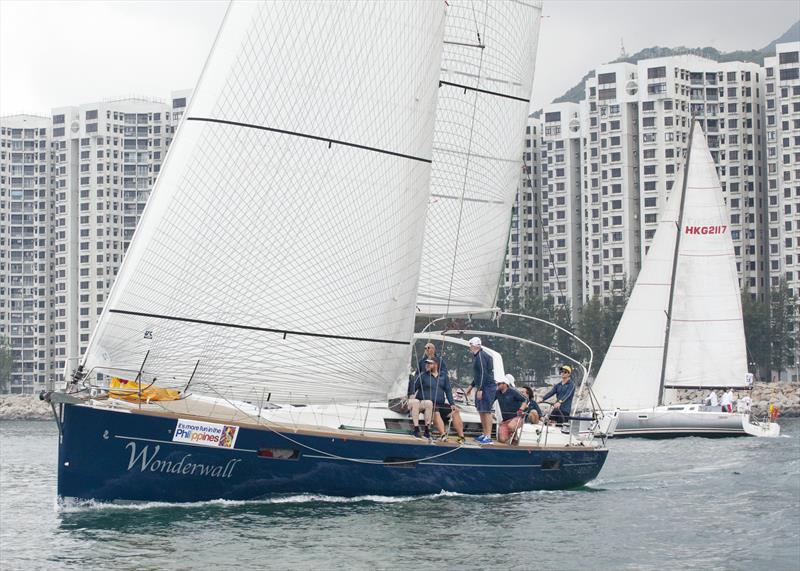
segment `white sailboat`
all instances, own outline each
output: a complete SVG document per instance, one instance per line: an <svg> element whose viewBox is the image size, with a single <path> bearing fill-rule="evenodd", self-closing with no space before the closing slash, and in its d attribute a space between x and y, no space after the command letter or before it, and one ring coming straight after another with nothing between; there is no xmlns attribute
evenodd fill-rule
<svg viewBox="0 0 800 571"><path fill-rule="evenodd" d="M730 435L778 436L778 424L756 421L748 414L724 413L717 407L677 402L676 389L727 389L748 390L746 348L736 264L727 211L716 169L701 127L696 122L691 129L686 163L663 212L656 233L611 344L592 388L603 411L614 411L618 420L614 436L667 437L690 435L721 436Z"/></svg>
<svg viewBox="0 0 800 571"><path fill-rule="evenodd" d="M507 492L580 486L598 475L608 451L601 443L546 426L527 429L517 446L422 442L403 429L409 417L389 410L386 399L393 386L406 386L426 229L432 162L441 179L469 180L479 159L474 150L508 152L504 159L520 158L541 6L524 2L306 2L232 3L84 358L66 391L48 395L59 424L59 497L107 501L249 499L275 494L305 492L337 495ZM465 159L462 130L450 137L453 116L443 111L450 101L457 116L464 93L471 99L472 118L484 125L497 116L497 97L517 104L504 136L494 134L480 145L480 129L472 129ZM455 157L447 166L436 164L444 155ZM491 353L502 375L502 357ZM502 258L491 263L498 274Z"/></svg>

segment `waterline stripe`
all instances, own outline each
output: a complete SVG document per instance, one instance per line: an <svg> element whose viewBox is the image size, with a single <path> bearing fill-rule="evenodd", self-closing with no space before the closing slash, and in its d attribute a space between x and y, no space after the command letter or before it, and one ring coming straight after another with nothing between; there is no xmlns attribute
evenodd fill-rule
<svg viewBox="0 0 800 571"><path fill-rule="evenodd" d="M215 449L232 451L243 452L257 452L257 450L235 448L219 447L213 447L196 444L174 441L169 441L128 436L120 435L114 435L114 439L119 439L137 441L156 443L185 446L196 447L206 449L214 448Z"/></svg>

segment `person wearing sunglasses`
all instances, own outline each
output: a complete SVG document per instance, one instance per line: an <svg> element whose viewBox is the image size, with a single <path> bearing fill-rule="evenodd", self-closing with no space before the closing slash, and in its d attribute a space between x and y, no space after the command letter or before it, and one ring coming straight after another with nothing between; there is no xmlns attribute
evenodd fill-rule
<svg viewBox="0 0 800 571"><path fill-rule="evenodd" d="M549 418L559 424L566 422L569 418L571 410L572 401L575 391L575 385L571 379L572 367L569 365L562 365L559 369L559 373L561 377L561 382L553 386L552 389L545 394L539 402L543 402L552 396L556 396L557 400L553 405Z"/></svg>

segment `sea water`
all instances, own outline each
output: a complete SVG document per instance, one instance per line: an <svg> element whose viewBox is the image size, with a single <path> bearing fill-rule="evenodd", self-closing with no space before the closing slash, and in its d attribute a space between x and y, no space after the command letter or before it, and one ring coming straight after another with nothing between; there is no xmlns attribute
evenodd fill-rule
<svg viewBox="0 0 800 571"><path fill-rule="evenodd" d="M0 569L406 569L554 569L567 570L622 569L800 569L800 418L781 420L784 437L775 439L743 438L709 439L691 437L669 440L622 439L609 441L609 458L598 479L579 490L474 496L443 493L419 498L380 497L344 498L299 495L254 502L215 501L189 505L165 504L55 508L57 432L54 422L0 421Z"/></svg>

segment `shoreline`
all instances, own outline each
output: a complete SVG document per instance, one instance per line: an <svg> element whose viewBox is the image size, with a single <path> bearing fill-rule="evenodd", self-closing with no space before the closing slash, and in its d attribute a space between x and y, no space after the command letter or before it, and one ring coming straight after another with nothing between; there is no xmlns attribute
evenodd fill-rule
<svg viewBox="0 0 800 571"><path fill-rule="evenodd" d="M770 383L756 382L750 395L753 401L753 413L760 417L766 415L770 402L779 408L781 417L800 417L800 382L780 382ZM52 410L49 403L39 400L38 395L0 395L0 420L53 420ZM695 402L703 399L708 392L694 391L683 391L682 402Z"/></svg>

